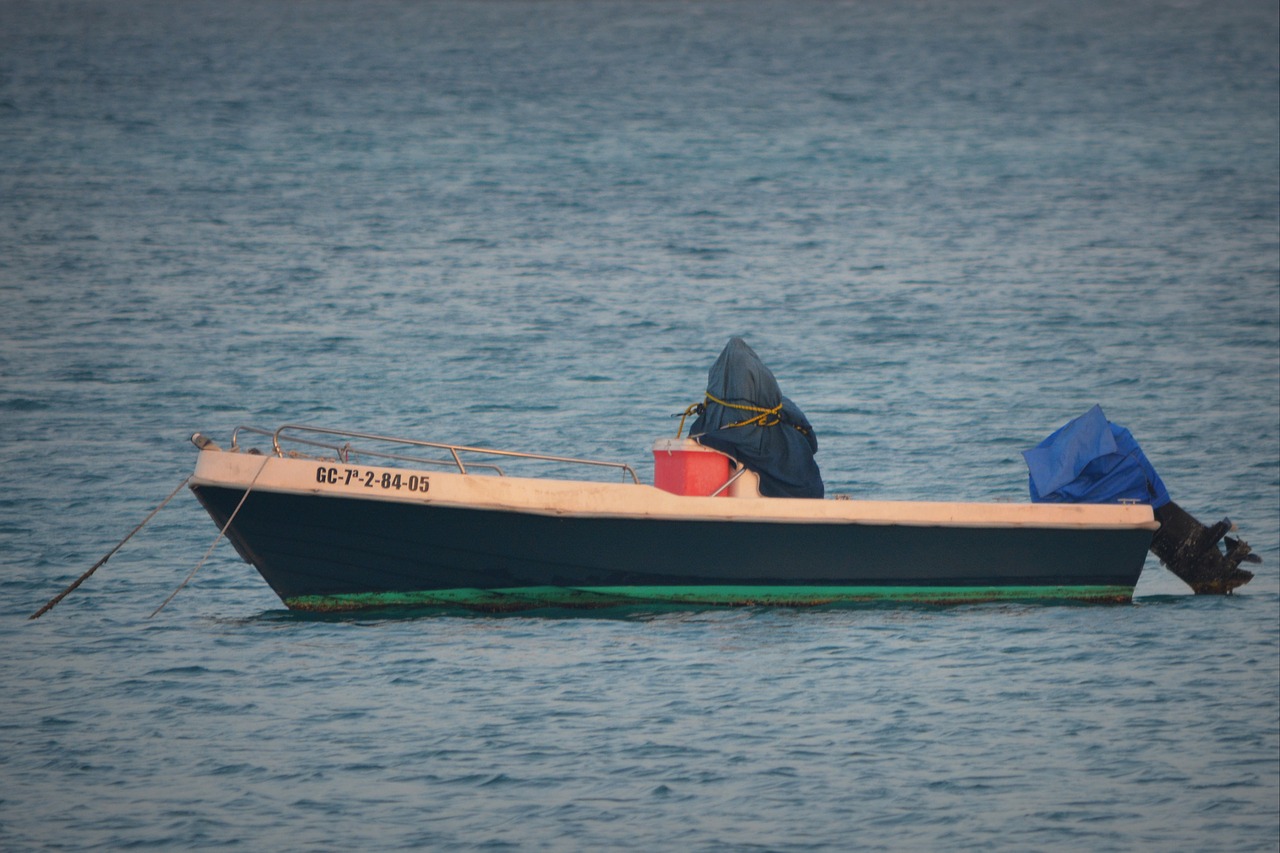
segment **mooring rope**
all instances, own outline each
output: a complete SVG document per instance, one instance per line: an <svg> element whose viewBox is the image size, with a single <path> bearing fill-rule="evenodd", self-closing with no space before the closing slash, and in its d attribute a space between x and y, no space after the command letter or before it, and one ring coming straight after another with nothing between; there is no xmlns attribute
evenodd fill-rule
<svg viewBox="0 0 1280 853"><path fill-rule="evenodd" d="M103 565L134 535L142 529L191 479L190 474L158 505L152 510L150 514L104 556L96 563L62 591L29 617L30 621L38 618L58 604L61 600L77 588Z"/></svg>
<svg viewBox="0 0 1280 853"><path fill-rule="evenodd" d="M271 457L266 456L237 505L214 539L202 558L178 586L147 618L152 618L162 610L185 587L207 560L223 537L243 505Z"/></svg>

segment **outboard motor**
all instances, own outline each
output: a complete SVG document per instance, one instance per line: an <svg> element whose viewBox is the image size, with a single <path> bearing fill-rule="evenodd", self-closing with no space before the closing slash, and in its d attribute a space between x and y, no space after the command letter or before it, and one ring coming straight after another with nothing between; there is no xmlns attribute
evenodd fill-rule
<svg viewBox="0 0 1280 853"><path fill-rule="evenodd" d="M700 444L729 456L759 477L759 493L766 497L823 498L824 488L819 468L814 458L818 443L813 428L799 407L782 394L775 376L741 337L732 337L709 371L704 400L687 408L685 416L697 413L688 435Z"/></svg>
<svg viewBox="0 0 1280 853"><path fill-rule="evenodd" d="M1100 406L1094 406L1090 411L1060 428L1036 447L1023 453L1030 473L1030 493L1032 502L1091 503L1133 502L1150 504L1161 527L1154 535L1150 549L1169 570L1199 594L1230 594L1232 590L1249 582L1254 574L1238 567L1241 562L1261 563L1246 542L1225 535L1235 527L1227 518L1208 528L1171 500L1167 490L1129 430L1107 420ZM1225 553L1218 545L1225 541Z"/></svg>
<svg viewBox="0 0 1280 853"><path fill-rule="evenodd" d="M1227 517L1210 527L1206 527L1174 502L1170 501L1154 511L1161 526L1154 536L1150 549L1166 567L1186 583L1198 594L1230 594L1232 590L1249 582L1254 574L1238 567L1241 562L1260 563L1261 559L1245 541L1225 535L1236 528ZM1219 546L1220 542L1225 544L1225 552Z"/></svg>

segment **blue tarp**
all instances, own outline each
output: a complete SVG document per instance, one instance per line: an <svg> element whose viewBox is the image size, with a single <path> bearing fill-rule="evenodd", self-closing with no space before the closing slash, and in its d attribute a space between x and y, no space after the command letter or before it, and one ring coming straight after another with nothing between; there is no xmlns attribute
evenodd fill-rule
<svg viewBox="0 0 1280 853"><path fill-rule="evenodd" d="M802 411L782 394L774 376L742 338L735 337L730 340L709 371L705 410L691 426L689 435L704 445L729 455L759 475L761 492L764 496L822 498L824 487L814 454L817 450L816 435Z"/></svg>
<svg viewBox="0 0 1280 853"><path fill-rule="evenodd" d="M1166 488L1128 429L1108 421L1100 406L1096 405L1085 414L1069 422L1034 448L1023 452L1030 474L1030 494L1032 502L1087 503L1114 503L1131 500L1158 508L1171 501Z"/></svg>

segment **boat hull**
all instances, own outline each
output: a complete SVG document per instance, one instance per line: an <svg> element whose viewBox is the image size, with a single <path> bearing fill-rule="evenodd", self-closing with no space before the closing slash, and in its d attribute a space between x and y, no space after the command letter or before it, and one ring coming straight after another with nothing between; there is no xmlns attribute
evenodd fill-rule
<svg viewBox="0 0 1280 853"><path fill-rule="evenodd" d="M313 463L285 459L255 460L242 456L232 464L198 466L192 489L215 521L289 608L320 611L413 606L460 607L496 611L549 607L605 607L619 604L770 605L799 606L864 601L962 602L1015 599L1130 600L1155 528L1149 510L1075 519L1010 504L983 515L976 504L937 504L923 516L917 505L892 506L835 501L678 498L645 486L584 484L595 498L585 500L560 484L455 474L432 474L428 494L369 494L321 480L342 480ZM271 468L271 476L249 478L254 465Z"/></svg>

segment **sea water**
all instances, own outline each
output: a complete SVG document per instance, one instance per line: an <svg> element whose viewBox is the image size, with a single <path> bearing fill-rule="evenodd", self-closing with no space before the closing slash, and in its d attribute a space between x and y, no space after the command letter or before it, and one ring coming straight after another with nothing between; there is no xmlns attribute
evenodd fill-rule
<svg viewBox="0 0 1280 853"><path fill-rule="evenodd" d="M1 1L0 21L0 849L1043 850L1275 850L1280 837L1280 311L1277 8L1272 0L725 2L554 0L307 2ZM191 471L196 429L225 444L235 426L301 423L626 462L651 477L648 449L703 392L708 366L733 334L745 335L816 427L828 493L879 499L1026 500L1021 451L1096 403L1135 434L1178 502L1208 523L1229 514L1265 561L1233 598L1194 597L1151 557L1131 606L1012 605L547 613L509 617L395 613L319 618L290 614L224 542L164 610L149 616L201 561L217 531L185 491L64 603L33 623L26 617L107 552Z"/></svg>

